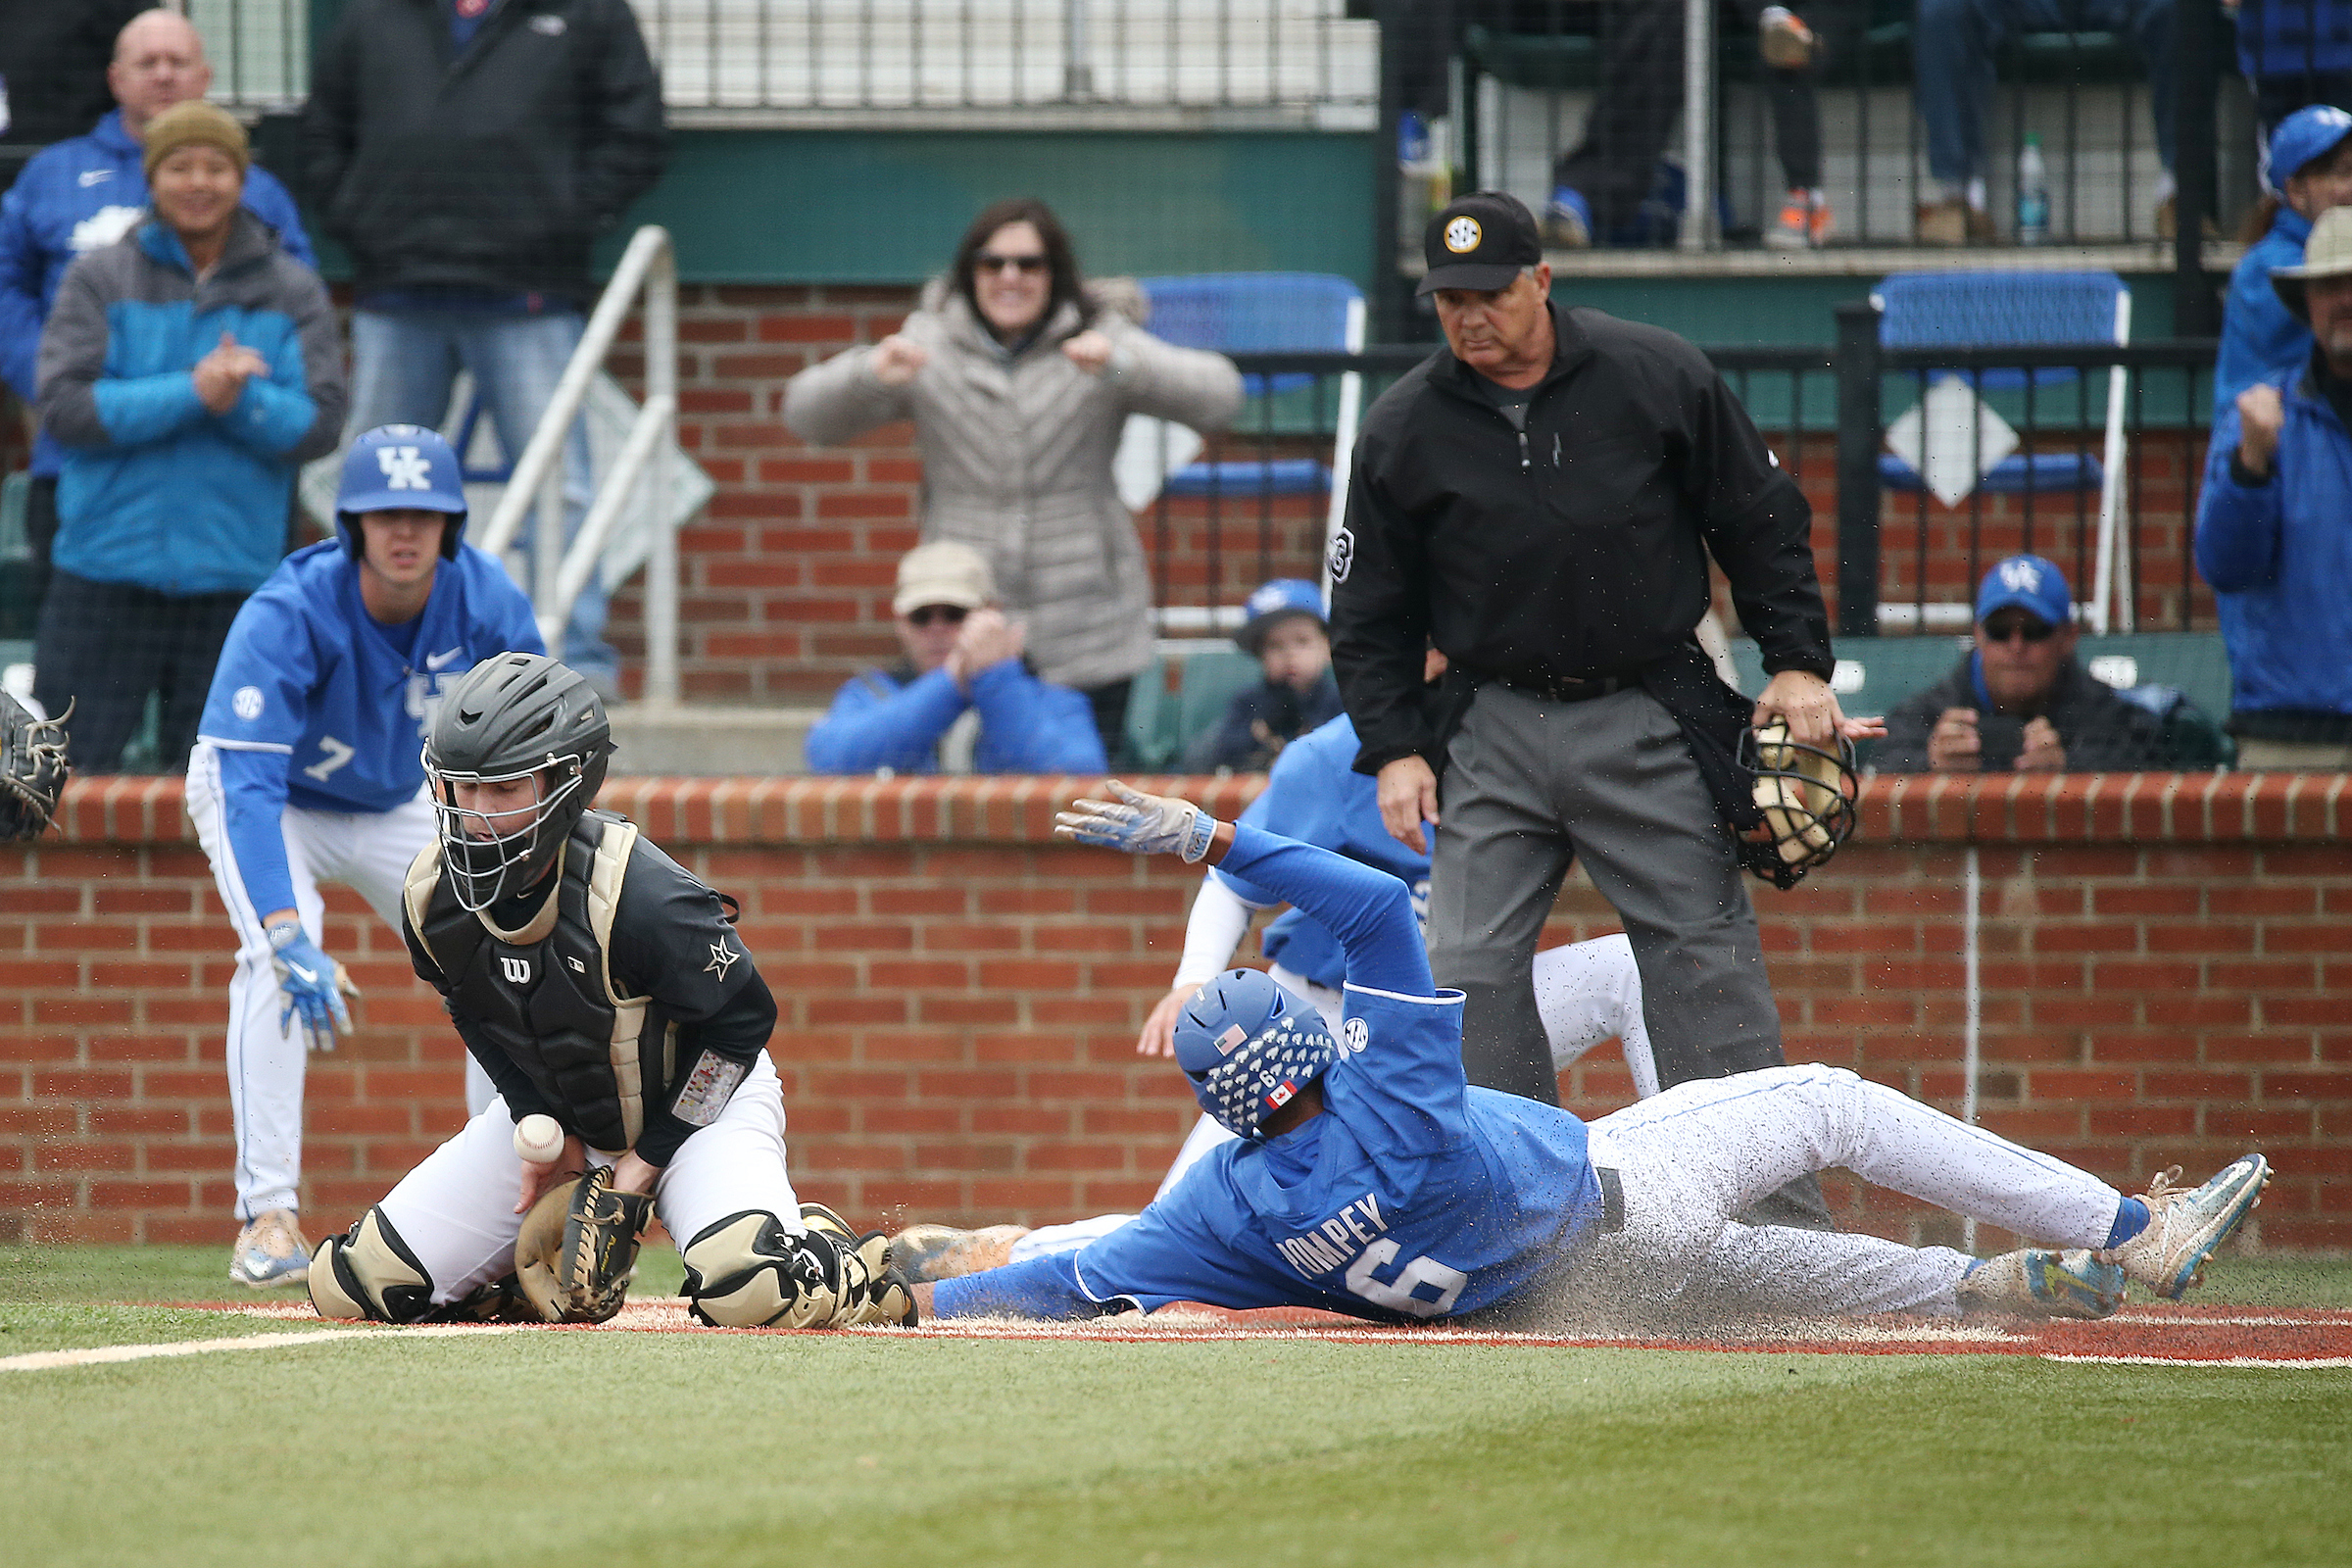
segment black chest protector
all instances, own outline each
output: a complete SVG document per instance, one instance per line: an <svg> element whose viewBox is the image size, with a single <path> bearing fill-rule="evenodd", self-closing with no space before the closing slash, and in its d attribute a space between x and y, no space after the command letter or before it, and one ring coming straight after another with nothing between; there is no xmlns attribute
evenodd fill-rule
<svg viewBox="0 0 2352 1568"><path fill-rule="evenodd" d="M610 936L639 829L612 814L589 810L575 824L546 898L523 927L508 931L462 907L442 875L440 844L431 844L410 868L405 889L410 924L446 979L448 1003L512 1058L591 1148L614 1154L634 1147L643 1129L648 1093L658 1096L671 1077L676 1024L660 1016L650 998L623 996L609 967Z"/></svg>

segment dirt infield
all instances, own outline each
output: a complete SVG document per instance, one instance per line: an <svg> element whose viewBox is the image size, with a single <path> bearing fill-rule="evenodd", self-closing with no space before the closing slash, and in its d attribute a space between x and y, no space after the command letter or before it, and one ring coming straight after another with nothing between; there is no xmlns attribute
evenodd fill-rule
<svg viewBox="0 0 2352 1568"><path fill-rule="evenodd" d="M1552 1334L1468 1330L1440 1325L1388 1327L1308 1309L1231 1310L1180 1304L1144 1316L1126 1315L1068 1325L990 1318L925 1326L911 1333L932 1338L1030 1340L1080 1339L1141 1343L1214 1340L1322 1340L1401 1345L1592 1348L1792 1354L1989 1354L2034 1356L2058 1362L2307 1369L2352 1368L2352 1311L2304 1308L2135 1306L2100 1322L1952 1321L1892 1316L1839 1321L1807 1320L1752 1327L1708 1338ZM550 1332L775 1334L785 1330L713 1330L693 1323L680 1298L635 1300L608 1325L561 1327ZM318 1322L307 1303L204 1302L187 1304L227 1313L301 1323ZM899 1335L909 1331L868 1328L849 1332Z"/></svg>

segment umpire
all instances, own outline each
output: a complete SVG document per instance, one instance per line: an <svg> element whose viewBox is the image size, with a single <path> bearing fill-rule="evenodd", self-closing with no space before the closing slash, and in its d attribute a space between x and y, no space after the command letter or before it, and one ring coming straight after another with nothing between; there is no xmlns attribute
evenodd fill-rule
<svg viewBox="0 0 2352 1568"><path fill-rule="evenodd" d="M1557 1087L1529 973L1540 932L1575 857L1623 920L1638 961L1661 1085L1777 1065L1785 1059L1754 916L1726 826L1748 783L1736 761L1740 728L1781 714L1795 739L1821 745L1866 728L1844 720L1827 682L1834 659L1808 538L1811 511L1707 359L1677 335L1552 302L1534 217L1511 195L1483 191L1457 199L1429 223L1422 296L1433 296L1447 347L1406 373L1370 410L1355 451L1348 519L1332 545L1334 662L1389 832L1418 849L1440 810L1427 936L1437 981L1465 991L1464 1059L1470 1082L1557 1104ZM1773 677L1753 709L1718 681L1694 635L1709 603L1711 554ZM1769 1219L1827 1226L1818 1192L1808 1178ZM1433 703L1422 694L1424 649L1433 642L1450 664Z"/></svg>

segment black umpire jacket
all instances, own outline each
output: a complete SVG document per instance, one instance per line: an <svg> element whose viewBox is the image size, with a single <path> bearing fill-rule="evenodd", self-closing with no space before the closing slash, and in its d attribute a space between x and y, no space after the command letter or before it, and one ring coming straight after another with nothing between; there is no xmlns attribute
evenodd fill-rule
<svg viewBox="0 0 2352 1568"><path fill-rule="evenodd" d="M326 231L351 251L360 300L378 290L448 289L545 295L575 307L591 300L590 246L662 174L667 141L660 82L627 0L502 0L461 56L440 0L353 0L318 55L302 125L304 183Z"/></svg>
<svg viewBox="0 0 2352 1568"><path fill-rule="evenodd" d="M1464 365L1443 347L1374 403L1355 448L1347 521L1332 550L1334 663L1361 744L1355 767L1365 773L1416 753L1442 768L1444 746L1480 680L1615 676L1641 680L1692 729L1694 707L1732 712L1716 691L1677 701L1702 679L1694 630L1709 605L1708 554L1724 568L1742 623L1760 643L1765 669L1832 673L1829 628L1809 540L1811 510L1707 359L1680 336L1592 310L1551 306L1556 357L1531 399L1524 435L1494 407ZM1421 678L1425 638L1449 658L1446 699L1427 704Z"/></svg>

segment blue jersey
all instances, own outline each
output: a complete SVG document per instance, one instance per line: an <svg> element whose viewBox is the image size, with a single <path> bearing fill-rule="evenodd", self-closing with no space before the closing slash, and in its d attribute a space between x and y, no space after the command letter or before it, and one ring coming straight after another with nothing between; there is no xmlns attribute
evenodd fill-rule
<svg viewBox="0 0 2352 1568"><path fill-rule="evenodd" d="M1435 991L1401 887L1395 879L1340 857L1241 827L1224 863L1342 932L1350 962L1340 1060L1320 1079L1323 1111L1281 1136L1220 1145L1134 1221L1081 1249L939 1284L934 1308L941 1317L999 1311L1083 1317L1124 1300L1149 1308L1186 1299L1238 1308L1300 1304L1386 1322L1452 1316L1501 1304L1560 1266L1602 1208L1583 1123L1558 1107L1467 1085L1460 1057L1461 993Z"/></svg>
<svg viewBox="0 0 2352 1568"><path fill-rule="evenodd" d="M382 812L417 797L423 782L421 745L442 692L484 659L503 651L545 652L528 601L494 558L464 544L455 559L440 561L424 611L412 621L388 628L368 615L361 600L358 567L340 542L328 540L289 556L239 610L217 663L198 736L221 752L229 837L254 906L263 913L293 906L278 817L285 805L342 813Z"/></svg>
<svg viewBox="0 0 2352 1568"><path fill-rule="evenodd" d="M1288 746L1273 764L1266 789L1243 811L1240 821L1280 836L1329 850L1392 874L1406 884L1418 918L1426 919L1431 860L1390 836L1379 815L1376 779L1352 769L1359 742L1345 712ZM1263 956L1313 983L1336 990L1346 981L1346 963L1337 938L1296 906L1275 919L1261 937ZM1228 863L1208 873L1224 882L1244 903L1263 908L1284 901L1241 879Z"/></svg>

